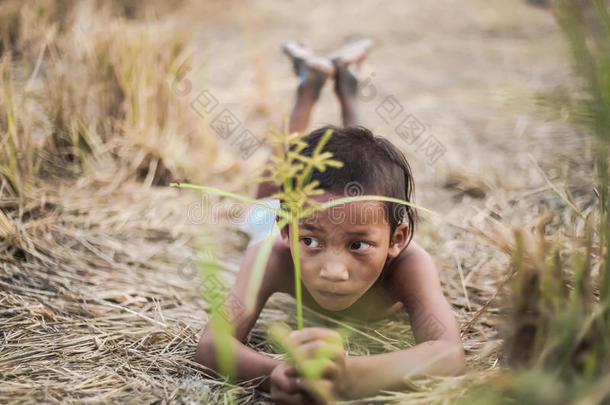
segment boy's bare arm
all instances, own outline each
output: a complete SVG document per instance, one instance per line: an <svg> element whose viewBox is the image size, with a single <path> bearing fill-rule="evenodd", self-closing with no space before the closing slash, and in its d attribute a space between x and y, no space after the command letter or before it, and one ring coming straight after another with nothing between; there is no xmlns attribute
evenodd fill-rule
<svg viewBox="0 0 610 405"><path fill-rule="evenodd" d="M272 249L256 300L255 305L252 311L246 311L245 306L247 289L254 262L262 242L250 246L245 255L235 282L229 293L238 304L239 310L232 309L233 316L230 321L234 329L234 336L232 340L239 380L250 380L258 377L269 376L275 367L282 363L282 362L262 354L244 345L244 341L254 324L267 300L277 289L279 273L277 271L281 261L281 257L277 257L279 249L278 240ZM212 334L208 323L199 341L195 357L196 361L217 372L218 370ZM267 378L261 385L262 389L269 391L269 382Z"/></svg>
<svg viewBox="0 0 610 405"><path fill-rule="evenodd" d="M407 388L406 380L424 375L445 375L461 373L464 366L462 344L441 340L431 340L408 349L376 355L364 356L344 357L343 351L326 362L324 372L325 378L318 383L327 390L336 394L340 399L357 399L374 395L381 390L399 390ZM340 337L333 337L334 331L322 328L306 328L293 333L294 340L301 340L297 344L305 359L313 359L317 350L321 347Z"/></svg>
<svg viewBox="0 0 610 405"><path fill-rule="evenodd" d="M362 357L348 357L346 363L347 383L351 389L351 394L357 396L365 396L373 394L381 389L397 389L405 387L404 378L420 376L425 374L448 375L462 372L464 367L464 355L459 328L449 304L443 295L437 270L433 260L427 252L413 241L413 244L397 264L394 281L397 293L402 299L409 314L414 335L418 344L411 348L391 353Z"/></svg>
<svg viewBox="0 0 610 405"><path fill-rule="evenodd" d="M246 346L235 338L232 338L233 350L238 373L237 378L243 381L269 376L275 367L282 362L266 356ZM196 361L215 371L219 372L214 347L214 343L212 337L205 331L199 341L195 358ZM270 388L268 378L261 383L260 387L266 391Z"/></svg>
<svg viewBox="0 0 610 405"><path fill-rule="evenodd" d="M400 259L393 280L397 295L403 302L409 314L414 336L418 343L434 340L442 340L461 344L460 330L452 310L443 293L441 286L437 269L433 259L423 248L413 241L411 246Z"/></svg>
<svg viewBox="0 0 610 405"><path fill-rule="evenodd" d="M404 350L376 355L351 357L346 358L346 369L345 398L359 398L374 395L381 390L400 390L408 387L405 381L412 377L416 377L424 375L444 375L457 374L463 370L463 349L461 344L438 340L433 340Z"/></svg>

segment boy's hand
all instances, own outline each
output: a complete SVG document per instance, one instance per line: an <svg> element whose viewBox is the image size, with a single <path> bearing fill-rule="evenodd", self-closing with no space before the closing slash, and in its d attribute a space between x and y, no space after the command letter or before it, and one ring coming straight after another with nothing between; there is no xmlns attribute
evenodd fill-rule
<svg viewBox="0 0 610 405"><path fill-rule="evenodd" d="M338 333L329 329L317 327L312 327L290 332L289 337L305 360L305 367L313 371L320 376L313 387L308 387L321 403L324 398L333 397L343 397L346 389L346 367L342 339Z"/></svg>
<svg viewBox="0 0 610 405"><path fill-rule="evenodd" d="M311 404L315 402L307 392L302 389L299 376L295 369L287 363L282 363L275 367L270 375L270 396L274 403L292 405Z"/></svg>

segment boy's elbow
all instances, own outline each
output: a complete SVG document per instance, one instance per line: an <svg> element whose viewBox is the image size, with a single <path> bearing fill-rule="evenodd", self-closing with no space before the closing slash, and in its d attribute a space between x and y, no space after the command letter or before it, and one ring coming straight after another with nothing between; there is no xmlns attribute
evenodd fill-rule
<svg viewBox="0 0 610 405"><path fill-rule="evenodd" d="M459 345L459 349L457 354L456 365L457 365L456 374L464 374L466 370L466 362L465 353L462 345Z"/></svg>
<svg viewBox="0 0 610 405"><path fill-rule="evenodd" d="M451 364L448 368L448 374L453 375L460 375L465 373L466 367L466 362L464 350L463 345L460 343L448 342L447 355L448 364Z"/></svg>
<svg viewBox="0 0 610 405"><path fill-rule="evenodd" d="M464 354L463 344L452 341L437 340L428 342L435 347L434 351L437 353L435 357L434 374L447 375L460 375L464 373L466 369L465 352Z"/></svg>
<svg viewBox="0 0 610 405"><path fill-rule="evenodd" d="M200 339L198 343L196 351L194 360L198 363L215 370L214 363L214 357L215 359L214 350L214 343L212 337L203 334Z"/></svg>

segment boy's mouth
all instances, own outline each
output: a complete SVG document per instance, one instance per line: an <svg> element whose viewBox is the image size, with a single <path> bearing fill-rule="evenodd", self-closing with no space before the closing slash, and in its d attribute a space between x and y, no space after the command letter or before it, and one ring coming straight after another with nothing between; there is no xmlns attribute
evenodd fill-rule
<svg viewBox="0 0 610 405"><path fill-rule="evenodd" d="M318 290L319 294L326 297L331 298L344 298L350 295L351 294L346 293L342 293L330 292L322 290Z"/></svg>

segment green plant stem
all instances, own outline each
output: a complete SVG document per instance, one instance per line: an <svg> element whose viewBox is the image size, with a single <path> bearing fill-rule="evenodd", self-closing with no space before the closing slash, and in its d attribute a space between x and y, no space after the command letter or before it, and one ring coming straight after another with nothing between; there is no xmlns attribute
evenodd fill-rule
<svg viewBox="0 0 610 405"><path fill-rule="evenodd" d="M169 187L185 188L199 190L208 192L232 198L262 207L273 211L282 218L286 217L285 213L272 207L268 204L259 202L257 200L234 193L231 193L217 188L206 186L202 186L185 183L170 183Z"/></svg>
<svg viewBox="0 0 610 405"><path fill-rule="evenodd" d="M258 290L261 284L267 262L272 249L274 238L273 232L269 232L271 233L263 240L253 266L251 277L248 284L246 295L246 307L248 311L252 311L255 305L255 302Z"/></svg>
<svg viewBox="0 0 610 405"><path fill-rule="evenodd" d="M295 295L297 307L297 325L299 330L303 328L302 302L301 295L300 258L299 244L298 219L296 216L293 216L292 221L293 238L292 242L294 259L295 281Z"/></svg>
<svg viewBox="0 0 610 405"><path fill-rule="evenodd" d="M407 205L428 213L434 216L438 216L438 214L434 211L421 206L419 206L401 199L397 199L389 197L373 195L365 195L363 196L358 196L342 198L325 202L317 207L309 208L304 210L298 217L300 218L305 217L312 214L316 210L322 210L341 204L357 201L364 201L368 200L383 201L392 202Z"/></svg>

